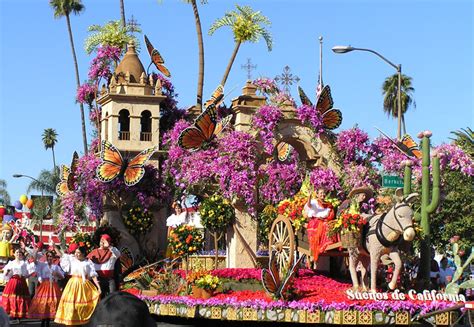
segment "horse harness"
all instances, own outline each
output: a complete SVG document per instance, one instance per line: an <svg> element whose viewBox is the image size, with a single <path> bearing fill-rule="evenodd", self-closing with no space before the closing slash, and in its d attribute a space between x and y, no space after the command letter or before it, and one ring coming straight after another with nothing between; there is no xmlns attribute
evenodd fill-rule
<svg viewBox="0 0 474 327"><path fill-rule="evenodd" d="M369 224L367 223L367 227L364 234L365 239L371 235L375 234L378 240L384 247L389 248L396 246L401 242L402 238L398 237L396 240L390 241L383 235L382 229L383 225L387 226L390 229L394 231L398 231L384 223L385 216L387 215L387 211L381 215L375 226L375 230L368 227ZM408 204L404 204L397 207L395 204L394 208L394 212L395 220L398 224L403 233L406 229L414 227L412 225L408 225L404 229L397 216L396 212L397 208L408 206ZM367 251L365 242L363 242L363 248ZM368 221L372 218L376 216L371 216Z"/></svg>

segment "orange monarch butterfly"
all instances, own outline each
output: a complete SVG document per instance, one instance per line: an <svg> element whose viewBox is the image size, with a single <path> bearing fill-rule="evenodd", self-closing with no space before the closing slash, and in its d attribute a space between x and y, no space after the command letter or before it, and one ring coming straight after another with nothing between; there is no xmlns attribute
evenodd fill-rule
<svg viewBox="0 0 474 327"><path fill-rule="evenodd" d="M212 141L215 136L219 135L222 131L229 123L233 115L229 115L217 122L217 109L216 104L220 102L223 97L223 88L220 84L213 94L210 100L206 101L207 106L206 110L197 117L193 125L183 130L180 135L178 141L179 146L185 149L194 151L207 146Z"/></svg>
<svg viewBox="0 0 474 327"><path fill-rule="evenodd" d="M419 148L415 141L407 134L403 136L402 140L401 140L397 142L393 141L389 136L379 129L380 128L375 127L378 131L390 141L398 150L404 154L409 158L417 157L415 158L420 159L422 158L422 153Z"/></svg>
<svg viewBox="0 0 474 327"><path fill-rule="evenodd" d="M287 291L296 272L299 265L305 256L305 254L303 254L281 280L280 273L277 264L276 259L276 255L272 254L270 260L269 269L262 269L261 276L263 286L266 291L275 298L281 298L286 299Z"/></svg>
<svg viewBox="0 0 474 327"><path fill-rule="evenodd" d="M417 143L413 140L411 136L407 134L406 134L402 137L402 141L397 142L398 147L405 153L409 156L412 157L416 157L417 159L421 159L422 157L422 153L419 148Z"/></svg>
<svg viewBox="0 0 474 327"><path fill-rule="evenodd" d="M293 149L293 147L289 144L285 142L281 142L277 145L276 149L278 160L283 162L287 160Z"/></svg>
<svg viewBox="0 0 474 327"><path fill-rule="evenodd" d="M331 130L338 128L342 122L342 112L338 109L333 108L334 103L332 98L330 89L329 85L325 85L318 97L316 107L320 113L323 120L324 128ZM314 106L310 100L305 93L302 88L298 86L298 90L301 101L304 105Z"/></svg>
<svg viewBox="0 0 474 327"><path fill-rule="evenodd" d="M153 47L153 46L145 34L144 38L147 49L151 58L152 63L154 63L157 68L161 73L167 77L170 77L171 75L169 71L164 65L164 60L157 49Z"/></svg>
<svg viewBox="0 0 474 327"><path fill-rule="evenodd" d="M113 144L106 140L103 140L100 155L102 162L96 169L96 175L99 180L103 182L109 182L122 175L127 186L132 186L138 183L143 177L145 173L144 165L157 150L157 147L152 147L144 150L130 160L124 159L120 153Z"/></svg>
<svg viewBox="0 0 474 327"><path fill-rule="evenodd" d="M72 161L70 168L63 164L61 167L60 177L60 181L56 187L56 192L61 198L70 192L75 190L76 186L75 184L76 180L76 174L78 163L79 156L75 150Z"/></svg>

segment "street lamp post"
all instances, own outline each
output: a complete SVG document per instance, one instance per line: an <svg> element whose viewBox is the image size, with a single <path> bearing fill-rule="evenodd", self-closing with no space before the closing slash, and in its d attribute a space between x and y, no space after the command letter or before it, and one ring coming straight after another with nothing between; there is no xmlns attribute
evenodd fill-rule
<svg viewBox="0 0 474 327"><path fill-rule="evenodd" d="M18 174L14 174L13 176L14 178L18 178L25 177L33 180L40 184L44 185L43 183L32 177L28 175ZM40 217L40 241L42 241L43 220L44 218L44 209ZM43 202L44 196L44 191L42 187L41 190L41 198Z"/></svg>
<svg viewBox="0 0 474 327"><path fill-rule="evenodd" d="M379 53L373 50L369 49L361 48L357 48L350 46L335 46L331 49L334 53L341 54L349 52L356 50L359 51L363 51L370 52L376 55L391 66L397 70L398 80L397 100L398 104L398 118L397 139L400 140L401 138L401 117L402 113L401 102L401 64L396 65L383 56Z"/></svg>

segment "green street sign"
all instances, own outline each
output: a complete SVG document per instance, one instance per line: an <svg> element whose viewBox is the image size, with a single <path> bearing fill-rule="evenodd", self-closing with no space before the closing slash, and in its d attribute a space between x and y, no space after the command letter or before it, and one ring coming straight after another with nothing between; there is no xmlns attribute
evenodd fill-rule
<svg viewBox="0 0 474 327"><path fill-rule="evenodd" d="M403 180L401 177L393 175L385 175L383 176L382 177L382 187L389 188L400 188L404 186Z"/></svg>

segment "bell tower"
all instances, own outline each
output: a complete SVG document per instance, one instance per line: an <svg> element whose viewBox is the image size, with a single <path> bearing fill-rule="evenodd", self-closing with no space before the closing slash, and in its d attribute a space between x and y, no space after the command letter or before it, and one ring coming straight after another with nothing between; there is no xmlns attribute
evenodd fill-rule
<svg viewBox="0 0 474 327"><path fill-rule="evenodd" d="M155 82L152 77L147 75L143 66L136 52L134 42L129 42L127 51L112 77L108 88L103 87L97 102L102 106L101 119L100 140L107 140L116 146L120 151L136 153L160 143L159 135L160 109L160 103L166 98L161 92L161 84L159 80Z"/></svg>

